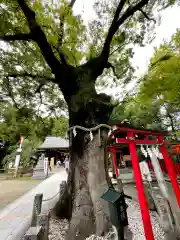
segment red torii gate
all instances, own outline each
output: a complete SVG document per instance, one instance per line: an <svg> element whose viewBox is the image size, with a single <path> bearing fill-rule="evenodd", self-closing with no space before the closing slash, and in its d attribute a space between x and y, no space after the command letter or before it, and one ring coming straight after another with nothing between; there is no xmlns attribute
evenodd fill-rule
<svg viewBox="0 0 180 240"><path fill-rule="evenodd" d="M167 170L174 190L179 207L180 207L180 189L177 180L176 174L173 165L173 163L169 156L166 146L169 142L164 141L164 137L168 135L168 133L164 131L156 131L141 129L136 129L126 124L111 124L114 129L109 138L109 144L108 151L113 154L113 163L115 170L117 178L119 174L116 159L116 152L119 152L118 147L119 149L119 144L127 144L129 147L134 174L136 185L137 192L138 196L144 228L145 236L147 240L154 240L154 236L153 232L149 213L148 206L144 190L141 174L138 160L138 156L136 150L136 145L160 145L160 152L162 153ZM115 137L119 134L123 134L123 137ZM115 140L116 144L113 143L113 140ZM149 139L150 135L153 139ZM137 137L141 135L141 138Z"/></svg>

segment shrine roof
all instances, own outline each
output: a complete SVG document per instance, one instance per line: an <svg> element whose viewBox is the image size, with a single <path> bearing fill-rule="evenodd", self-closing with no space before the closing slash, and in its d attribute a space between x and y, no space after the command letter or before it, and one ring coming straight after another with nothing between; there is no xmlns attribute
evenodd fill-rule
<svg viewBox="0 0 180 240"><path fill-rule="evenodd" d="M47 136L45 139L45 140L41 146L40 145L39 149L65 149L69 148L69 140L59 137L51 136Z"/></svg>
<svg viewBox="0 0 180 240"><path fill-rule="evenodd" d="M115 120L111 120L107 123L111 126L115 126L119 128L117 129L115 129L114 132L122 132L133 131L134 133L138 133L143 135L143 134L147 135L151 135L166 136L168 135L168 132L167 131L157 130L150 129L146 129L142 127L143 128L137 128L127 123L122 123L119 121Z"/></svg>

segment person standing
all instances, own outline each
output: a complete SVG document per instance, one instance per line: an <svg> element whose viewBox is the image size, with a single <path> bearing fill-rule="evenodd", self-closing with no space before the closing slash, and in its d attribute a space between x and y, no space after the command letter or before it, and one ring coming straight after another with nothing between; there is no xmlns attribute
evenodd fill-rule
<svg viewBox="0 0 180 240"><path fill-rule="evenodd" d="M48 177L48 173L49 165L48 157L45 157L44 155L44 170L46 177Z"/></svg>
<svg viewBox="0 0 180 240"><path fill-rule="evenodd" d="M51 157L50 160L50 164L52 170L54 167L54 157Z"/></svg>
<svg viewBox="0 0 180 240"><path fill-rule="evenodd" d="M59 158L56 165L58 166L56 167L59 167L61 166L61 162Z"/></svg>
<svg viewBox="0 0 180 240"><path fill-rule="evenodd" d="M47 152L46 156L48 159L48 168L51 172L52 171L50 159L50 154L48 153Z"/></svg>

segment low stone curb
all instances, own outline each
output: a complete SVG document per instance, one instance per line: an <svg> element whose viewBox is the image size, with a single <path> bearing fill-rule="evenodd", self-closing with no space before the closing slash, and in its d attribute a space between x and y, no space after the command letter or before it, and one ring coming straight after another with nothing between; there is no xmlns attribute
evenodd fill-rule
<svg viewBox="0 0 180 240"><path fill-rule="evenodd" d="M56 194L59 189L59 185L62 181L66 180L66 173L67 172L63 171L55 174L51 177L42 182L33 189L32 189L24 195L22 196L6 207L0 213L0 239L3 240L21 240L28 229L31 223L32 210L32 206L31 198L33 202L34 196L35 194L42 193L45 195L45 199L50 197L51 199L52 195ZM51 209L55 206L59 198L58 194L57 196L52 199L52 200L47 201L46 200L42 206L42 214L46 214ZM14 217L9 219L12 215ZM50 191L46 189L51 189ZM17 216L17 218L15 217L14 216ZM48 181L47 183L45 182Z"/></svg>

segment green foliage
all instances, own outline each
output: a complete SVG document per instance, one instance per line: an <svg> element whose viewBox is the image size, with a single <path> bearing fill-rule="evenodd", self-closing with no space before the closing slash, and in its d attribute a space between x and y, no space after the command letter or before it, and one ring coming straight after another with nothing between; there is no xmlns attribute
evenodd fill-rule
<svg viewBox="0 0 180 240"><path fill-rule="evenodd" d="M21 157L20 166L24 167L24 168L32 166L34 163L34 158L33 158L37 148L40 144L40 142L35 141L26 139L23 141L22 148ZM8 167L8 164L12 162L13 163L14 163L16 155L16 153L17 149L13 148L15 149L9 154L5 156L2 162L5 167Z"/></svg>
<svg viewBox="0 0 180 240"><path fill-rule="evenodd" d="M26 137L30 139L39 138L37 139L42 139L47 135L51 128L52 124L50 121L45 120L45 121L41 118L36 118L34 117L32 109L22 109L21 113L18 109L12 107L12 106L7 107L3 107L2 103L1 112L0 135L1 140L2 140L6 142L7 141L12 145L16 144L17 141L19 141L19 137L20 135Z"/></svg>
<svg viewBox="0 0 180 240"><path fill-rule="evenodd" d="M3 119L0 129L0 134L3 140L8 140L14 144L20 135L27 136L29 140L34 138L41 139L49 133L56 135L63 135L67 126L66 118L60 118L62 111L66 111L67 107L59 89L59 86L51 81L56 77L56 82L61 83L60 76L54 76L50 68L44 58L37 44L33 41L13 41L13 42L0 45L0 92L12 98L13 106L9 107L3 115ZM53 1L27 0L28 5L36 12L36 19L43 31L57 59L61 62L60 53L62 51L67 62L73 66L78 66L87 60L99 55L101 51L116 9L120 0L113 0L95 1L94 6L96 16L96 20L90 21L86 26L80 15L75 15L69 5L69 0ZM154 26L153 22L147 20L141 11L137 11L134 15L127 19L113 37L110 48L109 60L114 67L114 72L110 69L106 69L96 83L105 86L109 86L119 83L127 84L133 77L134 70L131 64L131 59L133 55L132 44L138 44L143 45L145 33ZM11 1L3 0L0 4L0 36L23 33L29 33L29 27L26 19L17 1ZM137 110L141 103L139 99L136 104L131 102L125 110L121 108L117 111L124 111L123 114L139 125L147 125L148 119L152 119L154 115L144 115L144 104ZM169 69L173 65L176 70L179 62L179 57L176 55L169 59ZM174 3L176 1L164 0L156 1L158 9ZM148 5L145 8L147 14L152 17L152 11L155 1L149 1ZM153 75L160 63L156 63L150 72L151 72L146 78L155 80ZM164 94L164 98L168 99L173 98L174 101L179 101L179 96L174 97L173 89L171 93ZM179 82L179 78L174 74L173 79L175 87ZM170 81L171 77L169 73L162 76L170 79L167 86L172 87ZM176 36L173 41L176 46L176 52L179 41ZM152 110L157 118L158 116L157 111L153 104ZM162 61L161 71L166 70L168 66L164 66ZM63 37L61 45L59 50L59 40L63 34ZM158 92L162 91L163 83ZM63 32L60 26L63 22ZM146 120L141 120L142 115ZM129 3L127 0L126 4L127 8ZM160 72L157 78L161 77ZM135 0L133 4L139 2ZM38 91L39 86L43 86ZM149 104L146 110L150 108ZM55 115L56 119L52 119ZM143 93L143 86L141 87Z"/></svg>
<svg viewBox="0 0 180 240"><path fill-rule="evenodd" d="M20 111L18 109L14 108L10 105L6 105L3 101L1 104L1 110L0 117L1 121L0 126L0 138L1 140L6 142L7 140L12 145L16 144L19 140L19 136L21 135L30 140L34 140L34 139L43 141L46 136L48 135L65 136L67 131L68 125L68 121L67 117L63 116L57 118L53 117L48 117L44 118L35 116L32 109L24 109Z"/></svg>
<svg viewBox="0 0 180 240"><path fill-rule="evenodd" d="M21 111L13 107L8 102L4 102L0 102L1 111L0 114L0 140L4 142L8 145L7 154L3 161L4 164L15 161L15 156L17 149L20 137L21 135L25 139L23 143L23 150L21 156L21 165L25 166L32 163L31 159L34 153L36 148L38 147L39 143L43 142L46 136L49 135L65 137L67 132L68 124L68 119L64 116L56 118L54 117L48 117L44 118L35 116L32 109L27 109L23 108Z"/></svg>
<svg viewBox="0 0 180 240"><path fill-rule="evenodd" d="M156 130L163 130L164 128L161 118L160 110L158 106L159 105L145 104L144 105L143 101L139 100L137 95L136 97L125 99L127 100L122 103L121 103L115 108L114 109L112 114L111 119L116 120L120 122L122 122L125 120L129 122L129 124L137 128L140 127L140 128L144 128Z"/></svg>
<svg viewBox="0 0 180 240"><path fill-rule="evenodd" d="M54 136L58 136L65 137L67 133L68 127L68 120L67 118L62 116L63 117L55 118L53 120L53 126L51 131L51 135Z"/></svg>
<svg viewBox="0 0 180 240"><path fill-rule="evenodd" d="M154 55L151 60L151 64L148 73L141 81L140 89L141 93L146 95L147 99L159 99L160 102L165 103L167 102L175 104L178 107L180 107L180 69L179 71L180 57L180 31L177 32L172 38L171 42L160 46L160 48L155 51Z"/></svg>
<svg viewBox="0 0 180 240"><path fill-rule="evenodd" d="M74 66L78 66L83 62L98 55L102 49L108 30L114 16L114 13L119 3L119 0L109 1L110 0L98 1L94 1L94 7L96 18L89 22L85 25L81 15L75 15L73 11L69 6L69 1L64 0L58 1L44 1L36 0L30 1L26 1L36 14L36 19L38 23L43 30L51 47L56 57L60 60L59 47L59 37L63 35L61 50L64 54L68 63ZM10 44L0 47L0 60L1 64L0 71L0 90L13 98L18 104L22 104L21 98L25 106L29 105L34 109L42 114L42 108L38 107L43 100L45 111L49 110L61 110L65 107L58 87L48 80L53 76L51 70L43 57L37 44L33 42L15 41ZM104 86L104 82L111 86L112 82L107 81L107 77L113 78L114 82L121 82L126 84L132 79L134 71L131 65L131 59L133 55L132 44L144 44L144 37L146 32L153 27L154 23L152 21L148 21L142 13L139 11L124 23L114 36L111 44L109 60L115 68L116 77L111 69L106 70L97 83ZM28 33L29 29L25 16L18 5L18 1L11 1L3 0L0 4L0 36L9 34ZM157 9L174 4L176 0L157 0ZM156 2L150 0L145 10L147 14L152 18L152 9ZM40 84L46 84L41 90L42 99L35 92ZM15 77L23 72L31 74L38 77L28 77L22 76ZM7 79L6 77L13 74L15 76ZM64 28L63 34L61 27L62 21ZM53 102L51 96L56 95ZM135 4L139 1L134 1L130 4ZM129 2L125 3L128 7Z"/></svg>
<svg viewBox="0 0 180 240"><path fill-rule="evenodd" d="M61 30L60 26L62 21L64 21L64 30L61 50L64 54L68 63L74 66L78 66L83 62L98 55L102 49L105 38L107 34L107 30L110 24L119 1L112 1L106 0L102 2L96 0L94 7L96 15L96 19L89 22L87 27L84 23L81 15L75 15L68 5L69 1L47 1L33 0L28 2L30 7L35 11L37 20L44 32L53 50L56 57L60 60L58 45L58 39L61 34ZM15 100L18 104L22 104L21 98L25 106L29 105L37 111L41 101L38 94L34 94L40 83L46 85L41 90L44 97L46 111L54 105L54 109L58 109L62 108L61 95L58 89L54 84L49 82L49 78L53 77L51 70L45 61L36 43L32 42L20 42L16 41L4 48L0 48L1 55L0 60L1 64L0 73L0 79L1 91L8 95L13 95ZM106 76L114 77L114 81L120 81L126 83L132 78L134 70L131 66L130 60L133 55L131 43L142 44L145 32L149 25L152 25L142 16L141 12L137 12L134 16L129 19L122 25L120 30L116 33L111 44L109 61L114 65L116 73L116 78L111 69L105 71ZM7 34L28 33L29 30L27 22L21 10L16 1L7 1L3 0L0 5L0 13L1 19L0 34L3 35ZM23 72L39 76L35 78L22 76L9 78L7 85L7 76L19 74ZM104 85L103 79L105 75L102 75L98 84ZM154 4L149 4L146 10L150 12ZM51 94L56 94L56 100L51 102ZM61 105L57 104L58 100L61 101Z"/></svg>
<svg viewBox="0 0 180 240"><path fill-rule="evenodd" d="M153 57L152 57L148 72L140 81L140 91L138 95L139 99L146 104L156 104L161 110L161 118L166 126L169 130L171 129L174 134L178 136L180 130L179 125L180 103L180 68L179 70L180 62L180 31L176 31L178 32L172 37L171 41L160 46L160 48L156 50Z"/></svg>

